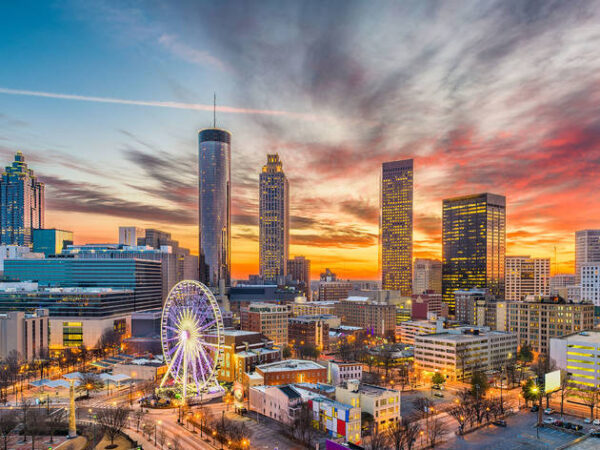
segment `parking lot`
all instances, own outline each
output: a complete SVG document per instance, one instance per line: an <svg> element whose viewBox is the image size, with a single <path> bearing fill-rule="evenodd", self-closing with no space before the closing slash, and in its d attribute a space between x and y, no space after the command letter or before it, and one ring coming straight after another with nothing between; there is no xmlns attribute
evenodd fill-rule
<svg viewBox="0 0 600 450"><path fill-rule="evenodd" d="M576 436L562 431L545 428L539 428L539 439L536 431L537 415L528 411L506 418L508 427L504 428L490 425L464 436L457 436L441 445L439 448L446 449L480 449L489 446L497 450L540 449L553 449L575 440Z"/></svg>

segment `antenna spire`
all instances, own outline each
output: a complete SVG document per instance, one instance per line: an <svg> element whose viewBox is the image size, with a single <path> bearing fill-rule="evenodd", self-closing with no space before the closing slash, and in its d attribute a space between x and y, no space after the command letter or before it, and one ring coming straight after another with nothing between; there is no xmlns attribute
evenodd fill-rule
<svg viewBox="0 0 600 450"><path fill-rule="evenodd" d="M216 92L214 92L213 103L213 128L216 128Z"/></svg>

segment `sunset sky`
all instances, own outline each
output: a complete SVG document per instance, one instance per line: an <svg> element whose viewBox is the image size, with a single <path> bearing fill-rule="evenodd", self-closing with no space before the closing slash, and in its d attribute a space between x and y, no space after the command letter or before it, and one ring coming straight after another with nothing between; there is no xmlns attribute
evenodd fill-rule
<svg viewBox="0 0 600 450"><path fill-rule="evenodd" d="M46 185L46 226L74 230L76 243L117 242L119 224L165 229L197 253L197 130L212 125L212 93L217 92L217 125L232 131L233 276L239 278L258 272L258 175L267 153L278 152L291 183L291 255L305 255L312 260L314 276L328 266L344 278L377 279L377 258L379 172L382 161L415 158L414 257L441 257L441 199L484 191L507 195L508 254L554 257L556 245L559 272L572 271L575 229L600 228L600 3L589 1L347 1L75 1L3 3L0 18L0 164L8 165L18 149Z"/></svg>

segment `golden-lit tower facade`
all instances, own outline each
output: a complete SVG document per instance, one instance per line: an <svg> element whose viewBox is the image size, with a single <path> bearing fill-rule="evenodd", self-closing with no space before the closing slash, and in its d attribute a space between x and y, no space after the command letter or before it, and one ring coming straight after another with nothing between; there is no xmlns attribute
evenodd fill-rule
<svg viewBox="0 0 600 450"><path fill-rule="evenodd" d="M286 267L289 251L289 187L287 178L283 172L282 163L277 154L268 154L267 163L263 166L259 179L259 274L266 282L275 283L282 281L286 274Z"/></svg>
<svg viewBox="0 0 600 450"><path fill-rule="evenodd" d="M506 200L504 196L486 193L478 194L443 200L442 225L442 298L449 306L450 313L454 313L455 306L454 291L459 290L467 290L473 288L488 288L491 294L504 299L505 285L506 225Z"/></svg>
<svg viewBox="0 0 600 450"><path fill-rule="evenodd" d="M399 290L403 295L410 296L412 292L412 258L413 236L413 159L382 163L381 177L380 208L380 266L382 277L382 290Z"/></svg>

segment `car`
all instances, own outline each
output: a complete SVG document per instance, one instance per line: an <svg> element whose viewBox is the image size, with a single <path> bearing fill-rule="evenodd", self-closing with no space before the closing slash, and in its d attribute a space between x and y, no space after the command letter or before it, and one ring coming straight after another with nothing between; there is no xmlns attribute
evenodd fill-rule
<svg viewBox="0 0 600 450"><path fill-rule="evenodd" d="M592 419L590 418L585 418L584 421L585 424L590 424L592 423Z"/></svg>
<svg viewBox="0 0 600 450"><path fill-rule="evenodd" d="M538 405L534 405L531 409L530 411L533 412L537 412L539 409Z"/></svg>
<svg viewBox="0 0 600 450"><path fill-rule="evenodd" d="M574 429L574 424L569 422L564 422L563 427L566 429Z"/></svg>
<svg viewBox="0 0 600 450"><path fill-rule="evenodd" d="M572 424L572 428L571 429L578 431L582 429L583 427L582 425L578 424Z"/></svg>
<svg viewBox="0 0 600 450"><path fill-rule="evenodd" d="M439 385L432 385L432 389L438 390L442 390L441 386Z"/></svg>
<svg viewBox="0 0 600 450"><path fill-rule="evenodd" d="M542 421L546 424L553 424L555 423L554 419L550 418L546 418Z"/></svg>
<svg viewBox="0 0 600 450"><path fill-rule="evenodd" d="M550 415L554 413L555 411L551 408L547 408L544 410L544 414Z"/></svg>
<svg viewBox="0 0 600 450"><path fill-rule="evenodd" d="M598 426L600 425L600 419L596 419L593 421L593 425Z"/></svg>
<svg viewBox="0 0 600 450"><path fill-rule="evenodd" d="M506 421L502 420L497 420L493 422L494 425L502 427L507 427L507 425Z"/></svg>
<svg viewBox="0 0 600 450"><path fill-rule="evenodd" d="M595 437L600 437L600 429L594 428L590 430L590 436Z"/></svg>
<svg viewBox="0 0 600 450"><path fill-rule="evenodd" d="M556 426L561 427L565 426L564 425L564 422L560 420L555 420L553 424Z"/></svg>
<svg viewBox="0 0 600 450"><path fill-rule="evenodd" d="M444 398L444 396L441 392L437 392L433 394L435 397Z"/></svg>

